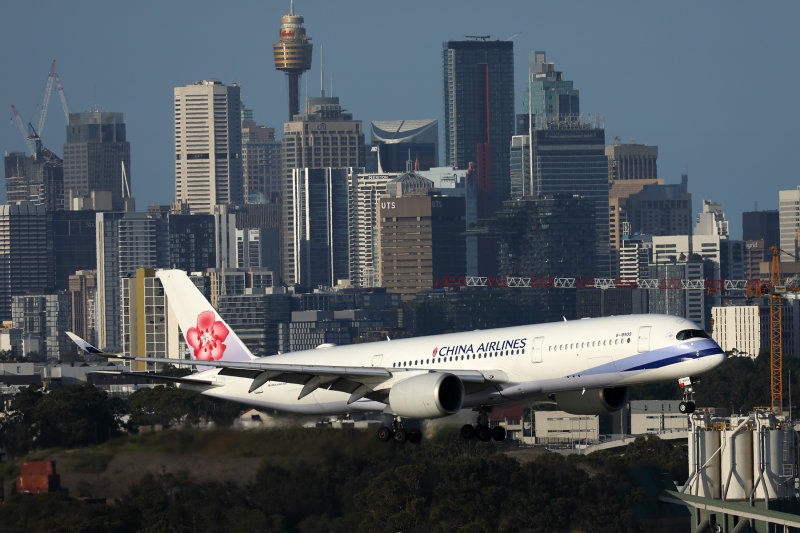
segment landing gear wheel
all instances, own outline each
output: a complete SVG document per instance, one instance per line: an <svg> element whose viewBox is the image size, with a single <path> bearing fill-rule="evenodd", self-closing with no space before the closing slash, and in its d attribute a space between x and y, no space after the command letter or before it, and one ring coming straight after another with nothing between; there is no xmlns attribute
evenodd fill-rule
<svg viewBox="0 0 800 533"><path fill-rule="evenodd" d="M381 426L378 431L377 435L380 441L385 442L389 441L392 437L392 433L391 429L385 426Z"/></svg>
<svg viewBox="0 0 800 533"><path fill-rule="evenodd" d="M395 431L394 435L394 439L396 442L403 443L407 440L407 433L404 429L400 428Z"/></svg>
<svg viewBox="0 0 800 533"><path fill-rule="evenodd" d="M679 405L679 411L684 414L692 414L695 410L695 391L694 386L700 381L699 378L685 377L678 380L678 381L683 393L683 399Z"/></svg>
<svg viewBox="0 0 800 533"><path fill-rule="evenodd" d="M417 429L410 429L407 434L407 438L410 443L415 444L419 443L422 439L422 434L421 430Z"/></svg>
<svg viewBox="0 0 800 533"><path fill-rule="evenodd" d="M492 430L488 426L482 425L477 428L477 433L479 440L483 442L489 442L492 438Z"/></svg>
<svg viewBox="0 0 800 533"><path fill-rule="evenodd" d="M491 435L493 440L500 442L505 440L506 436L506 429L501 426L496 426L491 429Z"/></svg>
<svg viewBox="0 0 800 533"><path fill-rule="evenodd" d="M475 434L475 428L470 424L466 424L461 428L460 433L463 439L468 440L472 439Z"/></svg>

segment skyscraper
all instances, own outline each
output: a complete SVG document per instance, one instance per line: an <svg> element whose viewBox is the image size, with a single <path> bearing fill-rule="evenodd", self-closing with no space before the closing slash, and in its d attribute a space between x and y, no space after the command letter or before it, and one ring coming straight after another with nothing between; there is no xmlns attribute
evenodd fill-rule
<svg viewBox="0 0 800 533"><path fill-rule="evenodd" d="M242 120L242 160L244 201L248 203L256 203L260 204L274 201L280 198L282 169L281 162L281 143L275 139L275 128L258 125L253 120Z"/></svg>
<svg viewBox="0 0 800 533"><path fill-rule="evenodd" d="M294 207L293 238L295 281L304 287L333 286L341 279L349 279L349 226L348 222L349 204L348 169L318 168L294 169L291 197L287 197Z"/></svg>
<svg viewBox="0 0 800 533"><path fill-rule="evenodd" d="M54 284L54 273L52 253L52 245L46 211L44 205L34 205L28 201L12 205L0 205L0 320L11 320L11 296L32 293L44 293L52 289Z"/></svg>
<svg viewBox="0 0 800 533"><path fill-rule="evenodd" d="M569 116L576 116L580 114L580 105L579 90L573 87L573 81L563 79L563 72L555 70L554 62L546 62L546 51L532 51L529 55L529 83L522 97L522 113L535 116L532 128L543 124L549 119L563 119Z"/></svg>
<svg viewBox="0 0 800 533"><path fill-rule="evenodd" d="M67 141L64 147L64 188L65 202L69 208L82 208L74 202L82 203L87 201L94 195L107 195L109 202L105 205L93 205L107 210L124 208L124 199L130 197L131 183L130 144L126 139L126 128L122 113L114 112L91 111L79 113L70 113L67 129ZM125 177L123 181L123 166Z"/></svg>
<svg viewBox="0 0 800 533"><path fill-rule="evenodd" d="M217 204L238 204L243 202L241 110L240 87L235 84L226 87L221 82L204 80L193 84L174 88L175 181L175 200L188 203L191 213L213 213Z"/></svg>
<svg viewBox="0 0 800 533"><path fill-rule="evenodd" d="M489 215L504 200L509 196L509 148L514 129L514 90L513 41L470 40L444 42L443 49L444 109L445 123L445 165L465 170L470 162L474 163L478 172L478 193L490 198Z"/></svg>
<svg viewBox="0 0 800 533"><path fill-rule="evenodd" d="M629 234L632 235L637 233L655 236L682 235L690 235L692 228L692 201L691 194L688 190L688 176L683 174L681 184L651 185L645 185L639 193L629 195L626 204L627 220L630 225Z"/></svg>
<svg viewBox="0 0 800 533"><path fill-rule="evenodd" d="M294 200L295 188L294 174L295 169L322 169L329 168L340 169L364 166L364 136L361 121L356 120L340 106L338 97L315 97L306 99L306 114L295 116L293 121L285 123L282 141L283 177L284 192L282 196L282 241L281 276L284 283L290 284L299 283L295 268L295 261L299 252L295 248L296 216Z"/></svg>
<svg viewBox="0 0 800 533"><path fill-rule="evenodd" d="M596 256L597 276L607 276L609 272L609 195L608 162L605 152L605 132L598 120L585 121L580 117L571 117L563 120L552 120L533 131L532 151L533 155L533 172L534 194L551 196L559 194L576 195L582 196L594 206L595 242L594 251Z"/></svg>
<svg viewBox="0 0 800 533"><path fill-rule="evenodd" d="M464 275L466 267L466 257L464 233L465 221L465 203L463 198L454 196L448 197L436 194L430 181L418 175L408 172L387 183L387 195L380 199L378 213L378 265L380 285L391 292L400 293L404 299L413 299L417 293L432 288L436 280L448 275Z"/></svg>
<svg viewBox="0 0 800 533"><path fill-rule="evenodd" d="M791 262L796 260L794 256L797 256L798 240L798 235L800 231L800 185L796 189L779 191L779 225L780 237L779 248L785 252L780 254L780 260L783 262Z"/></svg>
<svg viewBox="0 0 800 533"><path fill-rule="evenodd" d="M657 165L658 147L638 144L615 144L606 146L605 152L608 157L609 167L609 179L613 181L624 180L657 179Z"/></svg>
<svg viewBox="0 0 800 533"><path fill-rule="evenodd" d="M377 236L378 232L377 219L377 211L380 198L385 194L387 182L399 176L399 173L386 173L382 174L368 173L351 173L349 178L350 200L349 218L350 238L349 246L350 250L349 270L351 283L356 286L365 287L374 287L378 286Z"/></svg>
<svg viewBox="0 0 800 533"><path fill-rule="evenodd" d="M780 237L779 222L779 214L778 210L767 210L763 211L742 212L742 236L744 241L764 239L764 248L768 251L771 246L778 246Z"/></svg>

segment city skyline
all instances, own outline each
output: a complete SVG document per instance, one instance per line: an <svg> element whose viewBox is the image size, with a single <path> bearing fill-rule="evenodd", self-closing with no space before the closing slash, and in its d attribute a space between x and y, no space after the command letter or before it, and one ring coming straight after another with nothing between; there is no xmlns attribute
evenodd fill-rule
<svg viewBox="0 0 800 533"><path fill-rule="evenodd" d="M444 41L463 39L465 35L491 35L492 39L514 38L515 112L520 112L530 50L543 50L581 93L581 111L604 116L608 145L617 137L659 147L659 176L674 184L687 171L696 214L704 198L721 204L732 224L732 237L741 237L741 211L778 208L778 190L795 188L799 179L790 157L799 138L790 118L800 115L795 93L800 86L800 78L790 56L800 43L791 26L800 11L795 3L779 2L763 6L734 2L687 3L643 6L629 1L598 5L586 2L532 5L509 1L501 6L472 2L425 4L415 1L398 6L357 1L339 5L310 0L295 3L315 46L312 68L301 82L301 108L305 95L319 95L320 45L324 46L326 93L341 97L343 107L365 125L374 120L436 118L443 124L441 48ZM151 204L169 204L174 198L172 88L211 78L242 85L242 102L254 111L257 123L283 131L287 85L284 74L274 69L271 46L277 39L281 16L289 12L289 2L238 2L220 13L201 1L187 16L180 6L147 2L123 7L84 1L74 5L47 2L44 6L13 1L4 11L13 23L0 39L4 77L0 97L10 117L10 105L15 104L25 122L36 123L50 61L55 58L71 113L97 109L125 114L131 148L132 191L141 210ZM54 94L42 136L45 146L62 156L67 126ZM0 149L8 153L25 149L24 141L12 120L0 129ZM769 79L769 97L763 97L764 78ZM198 40L196 34L220 37Z"/></svg>

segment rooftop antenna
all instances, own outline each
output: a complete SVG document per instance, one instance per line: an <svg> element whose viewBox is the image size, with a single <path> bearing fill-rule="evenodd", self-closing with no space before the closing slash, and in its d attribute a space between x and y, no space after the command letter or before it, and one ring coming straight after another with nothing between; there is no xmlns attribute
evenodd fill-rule
<svg viewBox="0 0 800 533"><path fill-rule="evenodd" d="M320 73L321 93L321 97L325 97L324 84L324 57L323 46L324 45L320 44Z"/></svg>
<svg viewBox="0 0 800 533"><path fill-rule="evenodd" d="M290 0L290 15L294 15L293 8L293 0Z"/></svg>

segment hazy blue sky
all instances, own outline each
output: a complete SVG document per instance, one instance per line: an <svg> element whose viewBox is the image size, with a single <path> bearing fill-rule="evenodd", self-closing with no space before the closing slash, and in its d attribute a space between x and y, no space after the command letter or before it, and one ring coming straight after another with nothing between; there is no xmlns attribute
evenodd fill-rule
<svg viewBox="0 0 800 533"><path fill-rule="evenodd" d="M736 236L741 236L741 211L777 208L778 191L800 185L797 154L800 149L800 71L798 67L800 2L681 1L661 2L410 0L389 3L382 0L297 0L296 5L315 46L312 71L307 77L309 94L319 95L319 46L324 45L326 84L356 118L362 121L438 117L442 132L441 42L480 34L503 40L514 35L517 108L527 72L528 51L543 49L580 91L582 112L604 115L607 144L619 138L659 146L659 175L671 184L687 171L696 208L706 197L722 204ZM10 105L15 103L25 121L36 122L51 60L55 58L71 111L94 109L124 112L132 155L131 183L140 210L153 203L166 204L173 200L172 87L210 78L241 83L244 103L255 111L257 121L281 131L287 108L285 75L274 70L271 45L276 41L281 15L289 10L287 1L77 1L5 0L1 11L4 22L0 38L0 100L9 117L0 130L0 149L7 152L25 150L25 145L11 117ZM54 93L43 134L44 143L60 155L65 138L65 118Z"/></svg>

